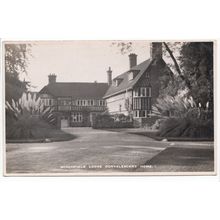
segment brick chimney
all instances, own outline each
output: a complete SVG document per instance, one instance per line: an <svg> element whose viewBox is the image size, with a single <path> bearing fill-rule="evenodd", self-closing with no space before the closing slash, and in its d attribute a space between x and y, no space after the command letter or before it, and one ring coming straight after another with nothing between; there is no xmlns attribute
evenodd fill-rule
<svg viewBox="0 0 220 220"><path fill-rule="evenodd" d="M109 69L107 71L107 79L108 85L111 85L112 83L112 71L110 66Z"/></svg>
<svg viewBox="0 0 220 220"><path fill-rule="evenodd" d="M162 42L152 42L150 46L150 58L152 59L156 59L154 58L158 59L162 58Z"/></svg>
<svg viewBox="0 0 220 220"><path fill-rule="evenodd" d="M133 53L129 54L129 59L130 69L135 66L137 65L137 55Z"/></svg>
<svg viewBox="0 0 220 220"><path fill-rule="evenodd" d="M55 83L56 83L56 77L58 77L54 74L50 74L49 76L48 74L48 84Z"/></svg>

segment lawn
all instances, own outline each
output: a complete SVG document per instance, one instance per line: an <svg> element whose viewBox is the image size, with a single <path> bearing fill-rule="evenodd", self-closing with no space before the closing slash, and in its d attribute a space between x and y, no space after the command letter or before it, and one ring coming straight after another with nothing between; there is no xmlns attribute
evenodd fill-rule
<svg viewBox="0 0 220 220"><path fill-rule="evenodd" d="M162 171L170 172L174 172L178 171L185 172L201 172L214 171L214 149L206 149L198 148L194 149L190 148L174 147L168 147L168 148L161 152L146 163L146 165L150 165L154 168L150 171L156 171L164 172Z"/></svg>

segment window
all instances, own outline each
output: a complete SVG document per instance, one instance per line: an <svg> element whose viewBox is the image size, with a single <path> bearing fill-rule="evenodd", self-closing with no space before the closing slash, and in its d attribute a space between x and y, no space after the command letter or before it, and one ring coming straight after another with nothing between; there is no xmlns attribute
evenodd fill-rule
<svg viewBox="0 0 220 220"><path fill-rule="evenodd" d="M148 97L151 97L151 87L147 87L146 90L147 88L146 93L147 98Z"/></svg>
<svg viewBox="0 0 220 220"><path fill-rule="evenodd" d="M105 106L105 101L103 100L99 100L99 105L101 106Z"/></svg>
<svg viewBox="0 0 220 220"><path fill-rule="evenodd" d="M129 81L133 80L134 76L133 72L129 72L128 75L128 79Z"/></svg>
<svg viewBox="0 0 220 220"><path fill-rule="evenodd" d="M62 106L71 105L72 101L71 103L71 98L58 98L58 105L64 105Z"/></svg>
<svg viewBox="0 0 220 220"><path fill-rule="evenodd" d="M137 111L134 111L134 116L135 118L139 118L139 111L135 110Z"/></svg>
<svg viewBox="0 0 220 220"><path fill-rule="evenodd" d="M74 112L74 114L73 112L71 116L72 118L72 122L82 122L83 119L82 114L83 113L78 112Z"/></svg>
<svg viewBox="0 0 220 220"><path fill-rule="evenodd" d="M134 118L150 118L151 117L150 113L151 115L151 111L149 110L135 110L134 113Z"/></svg>
<svg viewBox="0 0 220 220"><path fill-rule="evenodd" d="M151 87L140 87L142 88L138 88L134 89L133 95L135 96L133 97L141 97L139 96L144 97L151 97Z"/></svg>
<svg viewBox="0 0 220 220"><path fill-rule="evenodd" d="M140 88L140 92L141 96L145 97L146 95L146 88Z"/></svg>
<svg viewBox="0 0 220 220"><path fill-rule="evenodd" d="M140 88L136 88L134 91L134 97L136 97L140 96Z"/></svg>
<svg viewBox="0 0 220 220"><path fill-rule="evenodd" d="M119 112L121 112L121 109L122 105L120 103L119 105Z"/></svg>
<svg viewBox="0 0 220 220"><path fill-rule="evenodd" d="M119 84L124 80L121 78L118 78L114 79L114 84L116 87L120 85Z"/></svg>

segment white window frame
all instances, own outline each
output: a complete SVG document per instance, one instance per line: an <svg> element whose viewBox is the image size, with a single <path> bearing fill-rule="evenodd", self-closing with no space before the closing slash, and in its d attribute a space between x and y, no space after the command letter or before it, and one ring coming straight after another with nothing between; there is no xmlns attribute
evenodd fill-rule
<svg viewBox="0 0 220 220"><path fill-rule="evenodd" d="M146 97L147 88L145 87L141 87L140 90L140 96L142 97Z"/></svg>
<svg viewBox="0 0 220 220"><path fill-rule="evenodd" d="M74 112L71 114L72 122L82 122L83 121L83 117L81 112Z"/></svg>
<svg viewBox="0 0 220 220"><path fill-rule="evenodd" d="M150 116L151 112L151 110L134 110L134 115L133 113L134 118L151 118L151 114ZM140 111L144 111L145 115L144 113L145 116L144 117L140 117Z"/></svg>
<svg viewBox="0 0 220 220"><path fill-rule="evenodd" d="M151 87L148 87L145 89L149 90L149 95L147 96L147 90L146 93L146 97L152 97L151 95L152 93L151 89L152 91Z"/></svg>

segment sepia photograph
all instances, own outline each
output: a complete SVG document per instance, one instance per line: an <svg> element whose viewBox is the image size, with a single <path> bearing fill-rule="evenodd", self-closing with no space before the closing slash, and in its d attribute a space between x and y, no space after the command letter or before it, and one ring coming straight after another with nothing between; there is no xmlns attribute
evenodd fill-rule
<svg viewBox="0 0 220 220"><path fill-rule="evenodd" d="M5 102L4 110L5 114L5 125L4 176L47 176L108 175L216 175L216 164L214 137L214 89L215 67L215 41L159 41L137 40L80 40L78 41L6 41L2 43L3 53L3 59Z"/></svg>

